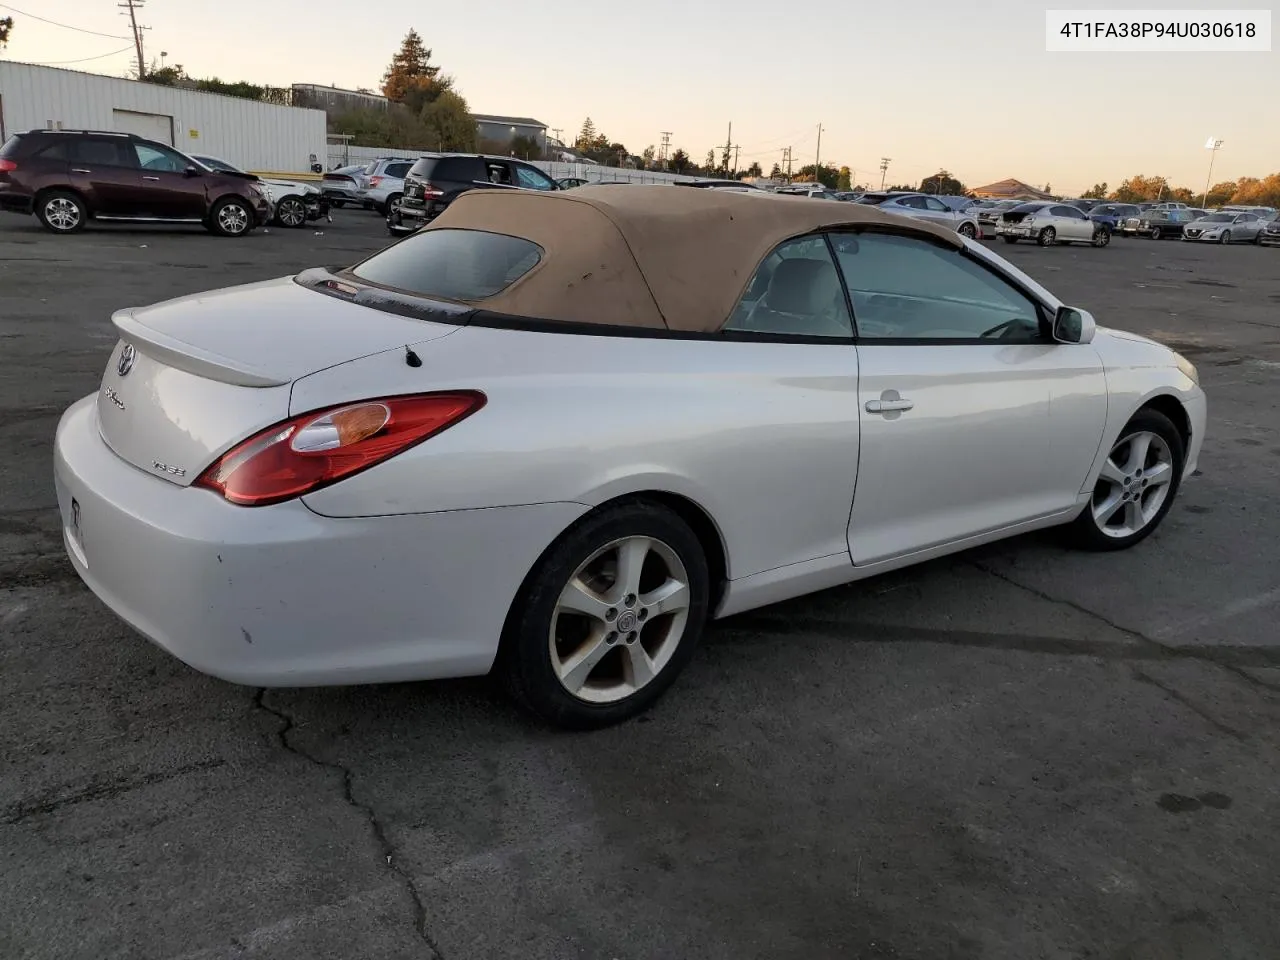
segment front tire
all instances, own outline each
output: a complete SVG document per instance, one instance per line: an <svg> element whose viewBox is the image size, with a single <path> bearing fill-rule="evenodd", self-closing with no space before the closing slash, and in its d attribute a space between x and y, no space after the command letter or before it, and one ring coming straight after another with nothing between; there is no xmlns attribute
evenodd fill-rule
<svg viewBox="0 0 1280 960"><path fill-rule="evenodd" d="M1152 227L1149 233L1150 240L1160 240L1163 234L1161 228L1157 227Z"/></svg>
<svg viewBox="0 0 1280 960"><path fill-rule="evenodd" d="M83 201L77 194L63 190L52 190L41 195L36 205L37 218L46 229L56 234L70 234L82 230L88 218L88 211Z"/></svg>
<svg viewBox="0 0 1280 960"><path fill-rule="evenodd" d="M1105 461L1089 504L1068 528L1070 538L1081 548L1099 551L1121 550L1135 545L1154 532L1167 514L1178 492L1185 460L1185 446L1181 435L1168 417L1153 409L1145 409L1138 412L1123 429Z"/></svg>
<svg viewBox="0 0 1280 960"><path fill-rule="evenodd" d="M292 194L281 199L276 207L275 216L276 222L286 228L299 228L305 226L307 219L306 203L299 197Z"/></svg>
<svg viewBox="0 0 1280 960"><path fill-rule="evenodd" d="M547 550L526 579L508 615L498 661L498 671L516 700L550 724L571 729L596 729L624 721L645 711L661 696L692 657L707 616L710 592L707 560L698 539L680 517L663 506L643 500L627 500L593 513L566 532Z"/></svg>
<svg viewBox="0 0 1280 960"><path fill-rule="evenodd" d="M240 237L249 233L254 228L254 214L247 202L236 196L220 198L211 208L207 225L212 232L220 236L231 237Z"/></svg>
<svg viewBox="0 0 1280 960"><path fill-rule="evenodd" d="M1037 240L1038 244L1043 247L1047 247L1053 245L1056 241L1056 233L1055 229L1051 227L1047 227L1040 231Z"/></svg>
<svg viewBox="0 0 1280 960"><path fill-rule="evenodd" d="M976 229L971 223L965 222L959 227L958 232L967 239L974 239L976 236Z"/></svg>
<svg viewBox="0 0 1280 960"><path fill-rule="evenodd" d="M1229 244L1231 241L1231 235L1229 230L1224 230L1219 239L1219 244Z"/></svg>
<svg viewBox="0 0 1280 960"><path fill-rule="evenodd" d="M1095 233L1092 242L1094 247L1105 247L1109 244L1111 237L1111 231L1105 227L1101 227Z"/></svg>

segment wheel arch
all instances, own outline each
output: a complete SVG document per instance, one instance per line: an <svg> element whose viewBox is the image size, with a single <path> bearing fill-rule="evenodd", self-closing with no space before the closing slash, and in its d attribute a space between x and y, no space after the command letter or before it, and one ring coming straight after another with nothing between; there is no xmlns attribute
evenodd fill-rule
<svg viewBox="0 0 1280 960"><path fill-rule="evenodd" d="M552 539L534 561L511 600L506 614L497 656L502 657L507 644L513 615L522 598L530 588L532 578L550 552L567 536L589 519L601 512L624 503L648 503L664 507L676 515L688 525L702 548L707 565L710 588L707 611L716 611L727 589L728 569L728 556L722 533L710 514L704 507L685 495L666 490L646 489L617 495L594 504Z"/></svg>
<svg viewBox="0 0 1280 960"><path fill-rule="evenodd" d="M1190 448L1192 437L1192 430L1190 418L1184 405L1176 396L1168 393L1158 393L1144 401L1139 408L1135 411L1135 415L1145 410L1153 410L1165 416L1174 424L1183 442L1184 450Z"/></svg>
<svg viewBox="0 0 1280 960"><path fill-rule="evenodd" d="M32 199L32 213L38 212L39 206L50 193L65 193L70 194L77 198L83 206L88 218L94 218L94 211L88 199L82 191L70 186L48 186L37 190Z"/></svg>

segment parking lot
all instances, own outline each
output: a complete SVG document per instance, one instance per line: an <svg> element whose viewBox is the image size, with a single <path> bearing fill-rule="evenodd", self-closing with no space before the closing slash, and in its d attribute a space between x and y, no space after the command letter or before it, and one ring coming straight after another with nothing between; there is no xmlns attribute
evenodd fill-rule
<svg viewBox="0 0 1280 960"><path fill-rule="evenodd" d="M98 229L58 238L15 216L0 222L0 885L0 958L253 960L771 958L1261 960L1280 945L1280 630L1280 250L1118 239L1106 249L999 245L998 251L1102 323L1161 339L1197 363L1211 410L1201 465L1162 528L1139 548L1113 555L1073 553L1036 534L734 618L712 627L694 662L655 710L634 723L586 736L551 732L532 723L482 680L353 688L258 691L203 677L132 633L83 587L64 556L52 482L51 439L63 408L96 388L115 336L108 315L123 306L355 260L389 241L376 214L342 209L331 224L219 240L197 229Z"/></svg>

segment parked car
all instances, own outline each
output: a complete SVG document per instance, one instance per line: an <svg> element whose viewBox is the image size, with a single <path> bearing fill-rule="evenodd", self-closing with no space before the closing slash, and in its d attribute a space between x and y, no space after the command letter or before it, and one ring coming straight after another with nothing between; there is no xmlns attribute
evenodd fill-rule
<svg viewBox="0 0 1280 960"><path fill-rule="evenodd" d="M586 185L591 182L583 178L571 177L563 178L556 181L557 187L562 190L567 190Z"/></svg>
<svg viewBox="0 0 1280 960"><path fill-rule="evenodd" d="M422 231L357 263L116 312L118 334L98 390L65 411L54 438L54 479L70 565L102 601L154 643L204 673L255 686L358 684L497 673L521 702L554 724L591 728L617 722L651 707L691 659L705 622L1028 531L1062 525L1082 547L1112 551L1137 545L1164 522L1205 441L1206 403L1194 366L1171 349L1133 333L1111 333L994 253L949 228L857 205L630 184L561 191L467 190Z"/></svg>
<svg viewBox="0 0 1280 960"><path fill-rule="evenodd" d="M1121 232L1121 225L1125 219L1132 216L1137 217L1139 213L1138 207L1130 204L1110 203L1104 203L1092 207L1088 212L1090 219L1097 223L1105 225L1113 234Z"/></svg>
<svg viewBox="0 0 1280 960"><path fill-rule="evenodd" d="M1111 232L1105 225L1096 223L1078 208L1051 201L1033 201L1018 205L1002 213L995 232L1007 243L1014 243L1024 239L1034 240L1041 246L1049 246L1058 243L1088 243L1102 248L1109 244Z"/></svg>
<svg viewBox="0 0 1280 960"><path fill-rule="evenodd" d="M994 237L1000 216L1004 212L1022 204L1025 201L1010 199L987 199L978 201L977 205L970 212L977 218L984 237Z"/></svg>
<svg viewBox="0 0 1280 960"><path fill-rule="evenodd" d="M364 204L359 194L359 180L368 164L357 164L344 166L324 173L321 188L333 207L341 208L349 204Z"/></svg>
<svg viewBox="0 0 1280 960"><path fill-rule="evenodd" d="M412 232L440 215L458 196L475 189L524 189L542 191L556 191L560 189L557 183L532 164L508 157L473 154L438 154L421 158L406 175L403 199L390 207L387 217L388 230L393 236Z"/></svg>
<svg viewBox="0 0 1280 960"><path fill-rule="evenodd" d="M1142 213L1136 218L1130 218L1125 221L1127 231L1132 227L1132 232L1136 235L1155 240L1166 239L1176 239L1181 237L1183 229L1194 219L1189 210L1165 208L1152 208Z"/></svg>
<svg viewBox="0 0 1280 960"><path fill-rule="evenodd" d="M367 166L359 181L358 196L365 206L375 210L385 217L393 205L399 202L404 192L405 178L416 161L410 159L393 158L374 161Z"/></svg>
<svg viewBox="0 0 1280 960"><path fill-rule="evenodd" d="M1073 199L1061 201L1066 205L1074 207L1085 213L1090 213L1094 207L1099 206L1106 201L1094 198L1085 198L1083 199Z"/></svg>
<svg viewBox="0 0 1280 960"><path fill-rule="evenodd" d="M1264 220L1264 227L1258 241L1262 245L1267 246L1280 245L1280 214L1272 214L1270 217Z"/></svg>
<svg viewBox="0 0 1280 960"><path fill-rule="evenodd" d="M966 212L959 212L952 209L938 198L924 194L868 192L858 199L857 204L872 206L883 211L948 226L966 238L976 238L982 234L977 218Z"/></svg>
<svg viewBox="0 0 1280 960"><path fill-rule="evenodd" d="M273 211L272 221L284 227L297 228L305 226L308 221L313 221L329 215L329 202L319 188L309 183L272 178L259 178L266 186L266 192ZM192 154L192 158L211 172L246 175L244 171L223 160L205 155Z"/></svg>
<svg viewBox="0 0 1280 960"><path fill-rule="evenodd" d="M1184 241L1215 242L1224 244L1249 242L1259 244L1265 225L1264 219L1253 213L1241 213L1221 212L1206 215L1192 220L1184 226L1181 236Z"/></svg>
<svg viewBox="0 0 1280 960"><path fill-rule="evenodd" d="M34 215L49 230L63 235L79 231L91 220L202 224L214 234L241 237L271 219L272 211L265 184L252 174L210 171L170 146L125 133L85 130L31 130L11 136L0 149L0 210Z"/></svg>

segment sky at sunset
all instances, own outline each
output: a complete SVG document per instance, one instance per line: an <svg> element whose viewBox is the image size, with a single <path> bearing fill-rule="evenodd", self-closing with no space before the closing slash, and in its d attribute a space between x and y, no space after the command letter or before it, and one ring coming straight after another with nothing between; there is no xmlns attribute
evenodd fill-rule
<svg viewBox="0 0 1280 960"><path fill-rule="evenodd" d="M1044 5L1004 0L985 4L914 0L874 5L821 5L808 10L754 0L731 4L588 0L564 6L502 0L473 4L385 0L369 6L323 0L149 0L143 12L148 60L164 51L192 75L283 85L300 82L374 88L406 30L416 28L475 112L531 116L572 137L588 115L603 132L638 153L667 129L696 162L725 141L730 121L743 167L756 160L767 170L790 144L797 164L813 163L822 123L821 160L851 166L858 181L879 183L879 158L890 157L889 182L916 182L944 167L971 186L1011 177L1075 194L1102 180L1114 187L1129 174L1164 175L1175 185L1203 189L1209 161L1208 136L1225 141L1214 168L1214 181L1280 171L1280 128L1273 105L1280 87L1280 53L1045 53ZM16 20L7 59L123 76L133 57L126 19L111 0L17 0L18 10L109 37L47 25L0 3L0 14ZM1198 2L1198 8L1238 9L1243 4Z"/></svg>

